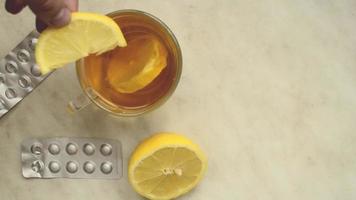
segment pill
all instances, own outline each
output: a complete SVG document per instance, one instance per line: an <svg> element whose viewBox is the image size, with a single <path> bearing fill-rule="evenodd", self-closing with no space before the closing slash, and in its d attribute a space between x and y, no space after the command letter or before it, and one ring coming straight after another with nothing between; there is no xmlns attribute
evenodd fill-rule
<svg viewBox="0 0 356 200"><path fill-rule="evenodd" d="M77 145L73 143L69 143L66 147L66 150L69 155L73 155L77 153L78 149Z"/></svg>
<svg viewBox="0 0 356 200"><path fill-rule="evenodd" d="M101 164L101 170L104 174L108 174L112 172L113 168L112 165L113 164L109 162L105 162Z"/></svg>
<svg viewBox="0 0 356 200"><path fill-rule="evenodd" d="M38 41L38 39L36 38L32 38L29 43L29 47L33 50L35 50L35 47Z"/></svg>
<svg viewBox="0 0 356 200"><path fill-rule="evenodd" d="M25 75L19 78L21 79L18 80L18 84L23 88L26 88L30 86L31 79L27 76Z"/></svg>
<svg viewBox="0 0 356 200"><path fill-rule="evenodd" d="M60 146L57 144L50 144L48 148L48 150L52 155L56 155L60 153Z"/></svg>
<svg viewBox="0 0 356 200"><path fill-rule="evenodd" d="M40 69L38 65L34 64L35 65L32 65L31 69L31 73L35 76L37 77L42 75L41 74Z"/></svg>
<svg viewBox="0 0 356 200"><path fill-rule="evenodd" d="M43 161L39 160L35 160L37 161L32 162L31 167L32 170L37 173L43 171L44 165Z"/></svg>
<svg viewBox="0 0 356 200"><path fill-rule="evenodd" d="M104 144L102 145L101 146L100 151L102 155L107 156L111 155L112 151L112 146L108 144Z"/></svg>
<svg viewBox="0 0 356 200"><path fill-rule="evenodd" d="M17 97L17 95L15 89L11 88L9 88L5 91L5 95L8 99L12 99Z"/></svg>
<svg viewBox="0 0 356 200"><path fill-rule="evenodd" d="M19 50L21 51L18 51L17 55L17 59L21 62L26 63L30 60L30 54L27 50L23 49Z"/></svg>
<svg viewBox="0 0 356 200"><path fill-rule="evenodd" d="M78 171L78 165L77 163L73 161L69 161L66 166L66 170L70 173L74 173Z"/></svg>
<svg viewBox="0 0 356 200"><path fill-rule="evenodd" d="M32 145L31 148L31 152L36 155L40 155L42 152L42 144L36 143Z"/></svg>
<svg viewBox="0 0 356 200"><path fill-rule="evenodd" d="M93 155L95 152L95 146L92 144L88 143L84 145L83 150L86 155Z"/></svg>
<svg viewBox="0 0 356 200"><path fill-rule="evenodd" d="M96 164L90 161L86 161L88 162L85 162L83 167L84 171L90 174L94 172L96 167L95 165Z"/></svg>
<svg viewBox="0 0 356 200"><path fill-rule="evenodd" d="M5 70L9 73L16 73L18 69L18 66L16 62L12 61L8 61L5 66Z"/></svg>
<svg viewBox="0 0 356 200"><path fill-rule="evenodd" d="M60 162L55 161L51 161L49 164L49 168L51 172L56 173L60 171L61 167L59 163Z"/></svg>

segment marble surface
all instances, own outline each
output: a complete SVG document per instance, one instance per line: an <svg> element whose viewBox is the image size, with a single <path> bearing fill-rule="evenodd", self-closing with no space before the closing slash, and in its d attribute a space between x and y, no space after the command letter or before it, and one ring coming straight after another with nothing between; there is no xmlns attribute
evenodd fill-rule
<svg viewBox="0 0 356 200"><path fill-rule="evenodd" d="M81 92L73 65L57 71L10 113L0 120L0 199L13 200L21 199L52 200L141 199L129 185L126 172L128 158L139 141L157 131L172 131L184 133L202 146L209 157L209 167L205 178L195 190L179 199L190 200L223 199L228 200L242 199L247 200L351 200L356 199L356 36L355 16L356 4L353 0L328 1L322 0L276 0L266 1L224 0L167 1L159 0L104 0L81 0L79 10L106 13L119 9L130 8L143 10L158 16L170 26L180 42L184 56L184 71L179 87L170 100L158 110L144 116L135 118L113 118L93 107L72 116L66 112L66 103ZM22 140L29 137L47 137L52 136L80 136L116 138L123 142L125 174L121 180L25 180L21 175L19 146ZM3 8L4 0L0 0L0 56L2 57L33 29L34 19L28 9L16 16L8 15Z"/></svg>

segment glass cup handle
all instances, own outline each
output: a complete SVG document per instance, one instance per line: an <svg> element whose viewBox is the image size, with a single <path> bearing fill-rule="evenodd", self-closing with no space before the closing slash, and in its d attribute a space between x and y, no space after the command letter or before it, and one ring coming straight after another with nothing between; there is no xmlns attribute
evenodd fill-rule
<svg viewBox="0 0 356 200"><path fill-rule="evenodd" d="M104 98L97 92L93 89L89 87L85 89L85 91L73 100L68 103L67 107L70 113L74 113L79 111L83 109L92 103L92 100L95 101L99 99L101 100L100 102L105 104L105 107L110 108L108 109L115 110L119 108L114 104Z"/></svg>
<svg viewBox="0 0 356 200"><path fill-rule="evenodd" d="M92 102L87 95L88 93L88 96L89 94L91 99L95 99L98 98L98 94L91 88L89 87L85 89L85 90L87 94L86 95L84 92L77 97L73 100L69 102L67 107L68 107L69 112L74 113L79 111L91 104Z"/></svg>
<svg viewBox="0 0 356 200"><path fill-rule="evenodd" d="M79 111L86 107L92 103L90 99L86 96L87 95L83 93L81 94L73 100L69 102L67 106L68 110L70 113L74 113Z"/></svg>

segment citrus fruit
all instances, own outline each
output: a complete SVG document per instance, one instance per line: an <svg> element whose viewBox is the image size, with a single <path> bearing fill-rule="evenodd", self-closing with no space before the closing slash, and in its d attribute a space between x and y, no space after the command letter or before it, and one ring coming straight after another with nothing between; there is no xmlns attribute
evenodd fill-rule
<svg viewBox="0 0 356 200"><path fill-rule="evenodd" d="M118 46L122 47L126 46L126 41L118 25L110 18L106 16L98 14L76 12L78 13L72 13L71 22L66 26L62 28L49 28L42 32L37 42L35 53L36 61L43 75L54 69L61 67L66 64L73 62L90 54L100 54L110 50Z"/></svg>
<svg viewBox="0 0 356 200"><path fill-rule="evenodd" d="M117 91L121 93L133 93L143 88L153 81L161 72L167 65L167 50L160 40L155 36L150 34L146 34L133 39L132 40L128 39L128 47L119 49L116 53L120 59L114 59L110 61L107 74L108 74L108 80L112 87Z"/></svg>
<svg viewBox="0 0 356 200"><path fill-rule="evenodd" d="M207 159L199 146L187 138L181 135L170 133L159 133L143 141L136 149L133 153L129 162L128 171L129 180L134 189L143 196L150 199L159 200L163 200L175 198L189 191L196 186L203 176L207 166Z"/></svg>

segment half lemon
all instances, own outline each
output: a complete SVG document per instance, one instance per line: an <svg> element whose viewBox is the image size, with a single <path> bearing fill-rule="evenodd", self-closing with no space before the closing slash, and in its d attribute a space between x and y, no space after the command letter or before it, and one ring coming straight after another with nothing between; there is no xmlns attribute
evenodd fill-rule
<svg viewBox="0 0 356 200"><path fill-rule="evenodd" d="M199 146L184 136L172 133L158 133L140 143L132 155L129 163L128 170L129 181L133 187L138 193L147 198L157 200L166 200L175 198L189 191L197 185L203 176L207 166L207 159Z"/></svg>

